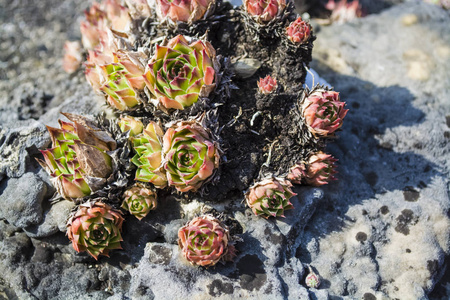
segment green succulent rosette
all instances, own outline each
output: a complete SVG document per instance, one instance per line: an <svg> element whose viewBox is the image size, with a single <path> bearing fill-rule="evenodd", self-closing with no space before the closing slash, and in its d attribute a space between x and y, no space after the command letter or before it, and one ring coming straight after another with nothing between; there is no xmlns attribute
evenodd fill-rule
<svg viewBox="0 0 450 300"><path fill-rule="evenodd" d="M60 195L66 199L76 201L76 199L82 198L101 188L106 183L106 179L113 171L111 158L106 152L116 149L116 143L107 132L100 129L91 121L81 116L72 114L63 113L72 123L59 120L60 128L55 128L47 126L52 142L52 148L41 151L45 160L37 159L40 165L50 174L52 182Z"/></svg>
<svg viewBox="0 0 450 300"><path fill-rule="evenodd" d="M156 209L157 205L157 197L156 193L142 185L137 184L126 191L123 196L124 199L121 207L129 212L133 215L140 220L146 216L150 211Z"/></svg>
<svg viewBox="0 0 450 300"><path fill-rule="evenodd" d="M80 205L78 209L69 220L67 227L67 233L68 237L72 242L73 248L78 252L86 251L97 260L99 255L108 256L109 251L115 249L121 249L120 242L123 240L120 232L122 227L123 219L121 212L102 202L89 202Z"/></svg>
<svg viewBox="0 0 450 300"><path fill-rule="evenodd" d="M164 169L166 170L169 185L174 187L180 192L197 191L202 185L206 181L210 178L219 165L220 155L218 144L213 141L210 134L201 124L194 120L184 121L176 123L166 131L163 140L163 146L165 157Z"/></svg>
<svg viewBox="0 0 450 300"><path fill-rule="evenodd" d="M215 51L209 42L199 40L189 44L184 36L178 35L162 45L157 45L155 54L151 59L144 75L144 79L149 91L150 101L157 107L166 111L173 109L183 110L197 102L199 97L207 97L215 87L216 83L216 64Z"/></svg>
<svg viewBox="0 0 450 300"><path fill-rule="evenodd" d="M158 188L164 188L167 184L166 175L162 165L163 158L161 141L163 136L163 132L160 126L154 122L150 122L147 127L142 131L144 132L130 139L132 140L133 148L136 153L132 159L132 163L138 167L135 178L136 181L147 182L154 184Z"/></svg>

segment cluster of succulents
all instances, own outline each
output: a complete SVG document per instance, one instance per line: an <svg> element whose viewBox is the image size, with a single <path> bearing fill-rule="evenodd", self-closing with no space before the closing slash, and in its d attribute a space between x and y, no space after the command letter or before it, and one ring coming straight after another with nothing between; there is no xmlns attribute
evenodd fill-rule
<svg viewBox="0 0 450 300"><path fill-rule="evenodd" d="M60 196L78 205L69 218L66 232L77 252L86 251L96 259L112 250L121 248L123 215L129 214L140 220L151 218L151 211L158 209L157 201L163 201L167 194L200 197L207 193L208 186L221 181L220 173L226 159L223 154L234 149L225 149L221 134L234 124L240 115L225 124L218 124L219 107L226 106L230 95L230 67L219 53L221 45L214 45L206 33L218 22L212 16L224 7L216 0L107 0L94 4L85 13L85 19L80 26L84 51L80 49L79 43L72 42L65 45L64 69L69 73L75 72L85 53L85 77L96 93L104 97L106 105L113 109L114 116L105 122L71 114L64 114L72 123L60 120L60 129L48 127L53 147L41 151L45 160L37 160L47 171ZM254 95L266 101L275 100L290 85L302 89L301 97L297 92L291 94L295 137L291 137L292 157L283 155L283 168L269 169L273 143L267 155L267 160L242 191L247 205L255 215L265 218L284 217L286 211L293 208L292 198L297 195L293 190L293 184L321 186L335 179L336 159L323 152L325 142L333 138L342 125L347 111L337 92L324 87L301 88L304 78L297 82L289 82L278 73L267 73L256 83ZM249 36L256 34L275 39L297 62L301 72L306 73L314 37L311 25L294 13L292 4L283 0L245 0L239 13L232 16L244 23ZM178 231L178 243L183 257L193 265L208 267L230 260L236 255L234 239L221 216L203 215L193 219ZM263 114L252 107L253 120ZM261 135L260 141L269 140Z"/></svg>

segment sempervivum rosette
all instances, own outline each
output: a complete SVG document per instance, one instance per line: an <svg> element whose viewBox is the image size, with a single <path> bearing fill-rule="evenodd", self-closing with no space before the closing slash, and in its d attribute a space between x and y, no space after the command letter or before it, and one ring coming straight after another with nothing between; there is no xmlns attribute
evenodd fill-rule
<svg viewBox="0 0 450 300"><path fill-rule="evenodd" d="M305 122L310 132L311 132L316 136L329 136L334 134L334 132L342 126L344 118L349 110L344 108L345 102L340 101L339 94L338 92L326 90L316 86L311 92L306 89L304 90L301 101L301 111Z"/></svg>
<svg viewBox="0 0 450 300"><path fill-rule="evenodd" d="M197 102L199 97L207 97L215 87L216 83L217 64L215 51L209 42L199 40L189 44L184 36L178 35L167 42L156 46L156 53L151 59L144 75L145 82L150 92L150 101L156 106L166 111L170 109L177 109L181 110L192 105Z"/></svg>
<svg viewBox="0 0 450 300"><path fill-rule="evenodd" d="M152 2L157 14L158 18L162 21L169 20L173 22L186 22L190 24L196 21L211 15L214 11L216 3L216 0L151 0L148 2Z"/></svg>
<svg viewBox="0 0 450 300"><path fill-rule="evenodd" d="M335 163L337 160L332 155L324 153L320 151L309 156L308 160L297 164L291 168L289 174L287 175L287 179L296 184L301 184L303 183L314 186L319 186L330 183L328 182L336 179L333 175L337 173Z"/></svg>
<svg viewBox="0 0 450 300"><path fill-rule="evenodd" d="M122 208L128 211L133 215L140 220L146 216L150 211L156 209L157 205L157 197L156 193L151 190L140 184L136 184L125 192L123 196L124 199L121 208Z"/></svg>
<svg viewBox="0 0 450 300"><path fill-rule="evenodd" d="M139 119L129 116L125 116L121 117L118 123L120 130L123 132L129 131L129 136L134 136L143 132L143 124Z"/></svg>
<svg viewBox="0 0 450 300"><path fill-rule="evenodd" d="M162 164L163 155L162 154L162 141L163 131L159 125L154 122L150 122L141 134L131 138L133 148L136 153L131 161L138 167L135 179L142 182L148 182L153 184L158 188L164 188L167 184L167 179Z"/></svg>
<svg viewBox="0 0 450 300"><path fill-rule="evenodd" d="M256 183L250 188L245 195L246 200L248 205L252 210L254 214L265 218L274 217L284 217L284 211L293 208L293 207L289 200L292 197L296 195L291 189L292 185L289 181L278 178L268 178Z"/></svg>
<svg viewBox="0 0 450 300"><path fill-rule="evenodd" d="M298 17L294 22L290 23L290 24L286 29L286 34L289 40L294 43L297 44L302 44L306 42L307 42L311 35L311 27L307 22L303 21L301 17Z"/></svg>
<svg viewBox="0 0 450 300"><path fill-rule="evenodd" d="M144 67L136 57L141 54L130 52L124 52L120 51L109 54L96 51L89 51L89 60L85 63L86 67L85 75L88 81L96 92L101 93L107 96L107 103L111 106L121 111L128 110L134 107L140 103L138 92L144 88L145 84L142 76L144 72Z"/></svg>
<svg viewBox="0 0 450 300"><path fill-rule="evenodd" d="M122 239L120 231L122 227L123 219L121 212L102 202L89 202L80 205L78 209L70 218L67 227L67 233L68 237L72 242L73 248L78 252L86 251L97 260L99 255L108 256L109 251L115 249L121 249L120 243Z"/></svg>
<svg viewBox="0 0 450 300"><path fill-rule="evenodd" d="M205 215L193 219L185 226L180 229L178 233L178 243L183 255L191 264L195 265L208 267L213 266L221 260L231 260L234 255L235 249L230 243L230 234L228 228L217 219L209 215Z"/></svg>
<svg viewBox="0 0 450 300"><path fill-rule="evenodd" d="M194 120L188 121L181 121L172 125L166 132L163 139L163 149L165 156L165 160L164 167L167 173L167 177L169 185L175 187L179 192L196 191L202 186L202 184L210 178L219 165L220 155L220 150L218 144L212 140L211 134L198 122Z"/></svg>
<svg viewBox="0 0 450 300"><path fill-rule="evenodd" d="M274 19L281 14L284 10L286 6L286 0L244 0L244 5L245 11L259 23L266 23Z"/></svg>
<svg viewBox="0 0 450 300"><path fill-rule="evenodd" d="M60 128L47 127L52 141L52 148L45 150L40 150L44 157L45 161L37 159L39 163L51 176L51 180L60 195L68 200L75 200L91 194L92 192L101 188L105 184L107 179L113 171L111 158L106 152L116 149L116 143L107 132L100 129L91 121L81 116L72 114L64 113L67 118L74 123L66 122L59 120Z"/></svg>

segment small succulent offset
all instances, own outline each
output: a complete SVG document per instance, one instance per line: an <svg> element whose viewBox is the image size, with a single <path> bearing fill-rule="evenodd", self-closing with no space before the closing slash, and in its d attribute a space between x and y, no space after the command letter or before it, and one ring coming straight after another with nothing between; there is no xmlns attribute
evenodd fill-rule
<svg viewBox="0 0 450 300"><path fill-rule="evenodd" d="M215 10L216 0L148 0L153 3L153 7L155 8L158 18L162 21L167 20L167 19L173 22L186 22L190 24L196 21L201 19L205 16L209 15Z"/></svg>
<svg viewBox="0 0 450 300"><path fill-rule="evenodd" d="M203 215L205 216L196 217L185 226L178 230L178 243L183 255L191 264L200 266L209 267L213 266L221 260L231 260L235 254L235 248L230 242L230 234L228 228L217 219L209 215Z"/></svg>
<svg viewBox="0 0 450 300"><path fill-rule="evenodd" d="M265 218L274 217L284 217L284 210L293 209L293 206L289 199L297 194L291 190L292 185L289 181L279 178L268 178L256 183L250 188L245 195L247 204L252 210L254 214Z"/></svg>
<svg viewBox="0 0 450 300"><path fill-rule="evenodd" d="M68 237L72 242L73 248L78 252L86 251L97 260L99 255L108 256L109 251L115 249L121 249L120 243L122 239L120 231L122 227L123 219L121 212L102 202L88 202L80 205L78 209L70 218L67 227L67 233Z"/></svg>
<svg viewBox="0 0 450 300"><path fill-rule="evenodd" d="M66 199L76 201L76 199L89 195L94 191L99 189L106 183L106 179L113 171L111 158L106 152L116 149L116 143L107 132L97 127L93 122L86 118L78 115L63 113L72 123L59 120L60 129L47 126L52 142L52 148L45 150L40 150L44 157L45 161L37 159L40 165L50 174L52 182L60 195Z"/></svg>
<svg viewBox="0 0 450 300"><path fill-rule="evenodd" d="M290 23L290 24L286 29L286 34L289 40L295 44L301 44L306 43L309 39L311 35L311 27L307 22L303 21L301 17L298 17L294 22Z"/></svg>
<svg viewBox="0 0 450 300"><path fill-rule="evenodd" d="M163 142L163 149L165 156L164 168L167 173L167 178L169 185L174 187L180 192L197 191L202 185L206 181L213 175L214 170L218 168L220 159L220 150L218 144L211 139L211 135L200 123L194 120L188 121L181 121L174 124L168 129L164 135Z"/></svg>
<svg viewBox="0 0 450 300"><path fill-rule="evenodd" d="M339 94L338 92L325 90L326 89L316 88L309 92L307 88L303 93L301 101L301 109L303 117L308 128L315 136L330 136L334 134L334 132L342 126L344 118L349 110L344 108L345 102L340 101Z"/></svg>
<svg viewBox="0 0 450 300"><path fill-rule="evenodd" d="M337 160L331 155L319 151L319 152L313 154L309 157L307 162L302 162L297 164L291 168L289 173L286 178L295 184L301 184L303 183L314 186L319 186L327 184L332 180L337 180L334 176L337 172L335 163Z"/></svg>
<svg viewBox="0 0 450 300"><path fill-rule="evenodd" d="M244 0L244 7L247 13L255 19L259 23L266 23L274 19L281 14L284 10L286 6L286 0Z"/></svg>
<svg viewBox="0 0 450 300"><path fill-rule="evenodd" d="M136 184L125 192L123 196L124 199L121 208L122 208L128 211L138 219L140 220L146 216L150 211L156 209L157 205L157 197L156 193L151 190L140 184Z"/></svg>
<svg viewBox="0 0 450 300"><path fill-rule="evenodd" d="M153 183L158 188L164 188L167 184L166 175L162 163L163 162L162 145L163 130L156 122L150 122L142 133L132 138L131 139L136 154L131 161L138 167L135 178L137 181Z"/></svg>
<svg viewBox="0 0 450 300"><path fill-rule="evenodd" d="M264 78L260 78L258 82L257 83L259 92L263 94L269 94L275 91L276 91L277 87L278 87L276 79L271 77L272 76L268 75Z"/></svg>
<svg viewBox="0 0 450 300"><path fill-rule="evenodd" d="M177 109L181 110L192 105L197 102L199 97L206 97L212 92L216 85L216 71L217 67L215 50L209 42L199 40L189 44L184 36L178 35L162 45L157 45L155 54L150 60L144 76L145 82L150 92L150 101L156 106L166 111L170 109Z"/></svg>
<svg viewBox="0 0 450 300"><path fill-rule="evenodd" d="M71 74L78 70L81 65L82 59L82 52L81 45L79 41L66 41L64 45L64 46L63 68L66 73Z"/></svg>
<svg viewBox="0 0 450 300"><path fill-rule="evenodd" d="M305 279L305 284L310 288L317 288L320 286L321 280L320 282L320 277L316 274L315 274L310 266L308 266L309 270L309 273Z"/></svg>
<svg viewBox="0 0 450 300"><path fill-rule="evenodd" d="M130 131L129 132L130 136L135 136L143 132L143 124L139 119L129 116L124 116L122 117L121 117L118 123L119 126L122 132Z"/></svg>

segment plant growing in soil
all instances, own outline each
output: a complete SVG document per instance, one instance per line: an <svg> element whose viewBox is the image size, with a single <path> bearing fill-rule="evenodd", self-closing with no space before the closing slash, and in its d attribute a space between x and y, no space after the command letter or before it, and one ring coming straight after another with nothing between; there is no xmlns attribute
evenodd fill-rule
<svg viewBox="0 0 450 300"><path fill-rule="evenodd" d="M242 198L255 214L264 218L282 217L292 212L293 184L323 185L334 178L336 160L323 152L327 141L332 140L340 129L347 111L337 92L319 85L310 89L303 87L315 37L311 26L294 13L293 5L282 0L247 0L239 9L221 1L193 0L180 1L108 0L90 8L85 14L86 20L81 23L82 42L87 58L85 65L86 79L114 113L109 119L102 114L93 119L65 114L74 124L60 121L61 129L49 128L53 143L52 148L43 152L46 161L39 161L49 172L61 198L76 200L80 205L68 224L68 235L77 251L87 250L94 258L120 246L122 217L118 211L120 207L140 219L150 219L157 214L156 199L163 203L168 196L187 202L194 198L214 204L230 200L238 210L245 210ZM183 257L196 266L214 266L218 261L230 259L235 252L230 231L219 218L231 222L234 211L222 210L220 216L200 216L179 230L179 244ZM90 157L93 153L102 159L94 162ZM98 169L107 172L90 174ZM82 152L87 147L93 151Z"/></svg>

